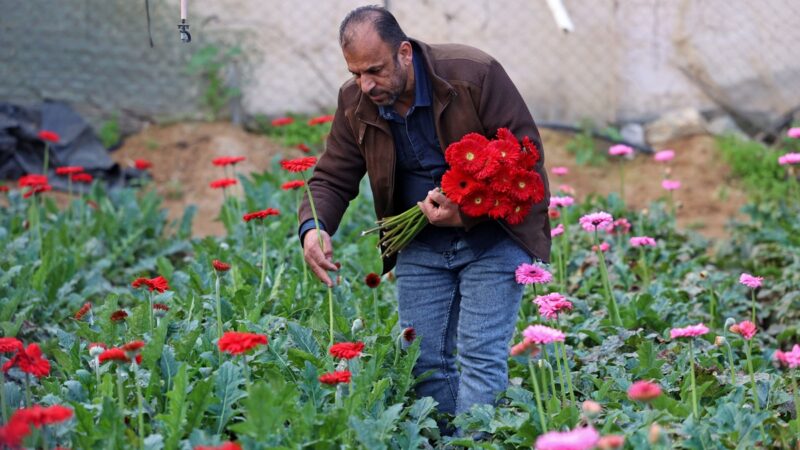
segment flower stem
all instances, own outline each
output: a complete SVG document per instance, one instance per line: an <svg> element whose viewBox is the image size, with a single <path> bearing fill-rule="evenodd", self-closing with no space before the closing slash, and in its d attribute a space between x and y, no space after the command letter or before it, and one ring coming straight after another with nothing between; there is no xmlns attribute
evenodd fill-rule
<svg viewBox="0 0 800 450"><path fill-rule="evenodd" d="M153 322L153 295L151 290L149 293L149 321L151 337L153 335L153 331L154 327Z"/></svg>
<svg viewBox="0 0 800 450"><path fill-rule="evenodd" d="M143 400L142 396L141 389L137 380L135 380L136 389L137 393L138 413L138 428L141 448L144 449L145 447L144 443L145 439L144 421L143 410Z"/></svg>
<svg viewBox="0 0 800 450"><path fill-rule="evenodd" d="M645 290L649 287L650 279L648 267L645 253L644 249L641 245L639 248L640 256L640 263L642 267L642 273L644 288Z"/></svg>
<svg viewBox="0 0 800 450"><path fill-rule="evenodd" d="M692 402L693 412L695 419L699 419L696 384L695 375L695 367L693 347L693 342L690 338L689 342L690 354L690 374L692 393Z"/></svg>
<svg viewBox="0 0 800 450"><path fill-rule="evenodd" d="M561 346L564 362L564 369L566 373L567 384L569 391L570 400L573 406L577 404L576 403L572 381L572 377L567 355L566 347L566 343L562 341Z"/></svg>
<svg viewBox="0 0 800 450"><path fill-rule="evenodd" d="M5 393L5 387L4 372L0 369L0 410L2 414L2 419L4 424L8 423L8 413L6 404Z"/></svg>
<svg viewBox="0 0 800 450"><path fill-rule="evenodd" d="M30 382L30 374L26 373L24 379L25 383L26 405L26 407L31 407L32 405L31 397Z"/></svg>
<svg viewBox="0 0 800 450"><path fill-rule="evenodd" d="M798 387L796 379L796 375L797 369L792 371L792 385L794 393L794 400L796 416L795 417L796 431L797 435L800 435L800 394L798 391Z"/></svg>
<svg viewBox="0 0 800 450"><path fill-rule="evenodd" d="M602 281L612 321L615 326L622 327L623 324L619 314L619 309L610 286L608 275L607 266L604 253L600 247L599 240L597 236L597 232L595 229L595 245L597 249L596 251L600 260L600 269Z"/></svg>
<svg viewBox="0 0 800 450"><path fill-rule="evenodd" d="M305 188L309 201L309 203L312 214L321 252L325 255L325 249L318 218L312 193L309 186L304 173L300 172L303 179ZM334 342L334 328L333 305L333 296L332 287L328 286L329 322L329 346L332 346Z"/></svg>
<svg viewBox="0 0 800 450"><path fill-rule="evenodd" d="M371 290L373 290L373 305L374 313L373 324L377 326L379 322L380 317L379 315L378 300L378 296L377 287Z"/></svg>
<svg viewBox="0 0 800 450"><path fill-rule="evenodd" d="M223 326L221 310L220 282L219 275L215 272L215 288L216 312L218 335L218 339L222 337L223 331Z"/></svg>
<svg viewBox="0 0 800 450"><path fill-rule="evenodd" d="M733 356L732 349L729 342L726 340L725 344L726 344L729 362L729 364L731 375L731 382L732 386L736 384L735 364L734 361Z"/></svg>
<svg viewBox="0 0 800 450"><path fill-rule="evenodd" d="M748 340L746 344L746 360L750 378L754 404L754 408L756 412L760 412L760 402L758 398L757 390L751 356L752 345L752 341Z"/></svg>
<svg viewBox="0 0 800 450"><path fill-rule="evenodd" d="M49 142L45 141L45 148L43 162L43 168L42 175L48 176L47 175L47 174L49 166Z"/></svg>
<svg viewBox="0 0 800 450"><path fill-rule="evenodd" d="M756 304L755 289L751 289L751 316L751 321L755 324L757 324L756 319Z"/></svg>
<svg viewBox="0 0 800 450"><path fill-rule="evenodd" d="M121 372L118 368L117 373L117 379L118 401L120 410L120 414L124 415L125 405L123 381L122 380Z"/></svg>
<svg viewBox="0 0 800 450"><path fill-rule="evenodd" d="M562 369L561 359L558 353L558 342L554 342L554 347L553 349L558 371L561 391L562 405L566 405L567 403L566 391L565 387L566 387L564 375Z"/></svg>
<svg viewBox="0 0 800 450"><path fill-rule="evenodd" d="M267 263L266 254L266 244L267 240L265 231L262 234L262 241L261 264L262 268L259 286L256 298L258 300L260 300L263 289L265 281L266 273L266 261Z"/></svg>
<svg viewBox="0 0 800 450"><path fill-rule="evenodd" d="M541 396L539 385L537 379L534 368L533 361L529 359L528 363L531 380L533 385L538 414L543 433L547 432L547 426L545 417L545 413L542 405Z"/></svg>

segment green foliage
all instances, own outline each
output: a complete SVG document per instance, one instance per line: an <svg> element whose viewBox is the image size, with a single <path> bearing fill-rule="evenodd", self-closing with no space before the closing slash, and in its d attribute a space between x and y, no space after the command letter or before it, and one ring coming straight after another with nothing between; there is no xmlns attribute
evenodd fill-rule
<svg viewBox="0 0 800 450"><path fill-rule="evenodd" d="M791 183L787 176L786 169L778 164L778 158L783 152L769 148L756 141L750 141L744 140L734 135L718 137L717 143L725 161L731 168L733 175L740 179L755 203L772 202L787 199L791 191Z"/></svg>
<svg viewBox="0 0 800 450"><path fill-rule="evenodd" d="M281 125L275 124L265 115L257 114L254 118L256 131L264 134L280 141L284 146L291 147L306 146L310 150L319 150L331 127L330 122L312 123L313 118L291 115L282 119L287 119L291 121L290 123Z"/></svg>
<svg viewBox="0 0 800 450"><path fill-rule="evenodd" d="M239 89L226 84L224 70L230 65L235 63L242 54L241 49L236 46L223 48L213 45L206 45L197 50L192 56L187 65L187 70L190 74L200 76L205 86L201 97L204 106L209 110L210 120L217 120L229 101L240 94Z"/></svg>
<svg viewBox="0 0 800 450"><path fill-rule="evenodd" d="M107 120L102 123L97 133L100 140L104 147L108 149L113 147L120 142L121 136L121 132L118 118L115 114L112 118Z"/></svg>
<svg viewBox="0 0 800 450"><path fill-rule="evenodd" d="M568 142L565 147L567 151L575 157L576 164L580 165L601 166L607 163L606 153L599 149L598 143L593 136L594 125L591 121L585 120L581 122L581 132Z"/></svg>

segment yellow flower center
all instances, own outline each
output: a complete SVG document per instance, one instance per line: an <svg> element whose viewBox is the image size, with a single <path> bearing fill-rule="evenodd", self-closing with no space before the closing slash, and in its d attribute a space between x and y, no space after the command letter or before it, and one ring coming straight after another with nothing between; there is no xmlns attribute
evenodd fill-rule
<svg viewBox="0 0 800 450"><path fill-rule="evenodd" d="M478 205L482 203L482 198L480 197L478 197L474 199L474 203Z"/></svg>
<svg viewBox="0 0 800 450"><path fill-rule="evenodd" d="M475 156L472 152L468 152L465 156L465 157L468 161L472 161L475 157Z"/></svg>
<svg viewBox="0 0 800 450"><path fill-rule="evenodd" d="M518 184L519 188L524 189L526 187L526 183L523 181L522 181L518 182Z"/></svg>

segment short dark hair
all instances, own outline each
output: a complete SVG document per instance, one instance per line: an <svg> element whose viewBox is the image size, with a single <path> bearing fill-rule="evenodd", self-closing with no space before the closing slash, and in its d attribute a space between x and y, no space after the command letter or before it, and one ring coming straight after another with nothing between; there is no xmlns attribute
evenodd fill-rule
<svg viewBox="0 0 800 450"><path fill-rule="evenodd" d="M341 47L345 47L350 43L351 35L351 29L353 25L367 23L372 24L382 41L388 44L392 50L397 50L402 42L408 40L408 38L401 28L396 19L386 8L376 5L370 5L357 8L348 13L341 23L339 30L339 42Z"/></svg>

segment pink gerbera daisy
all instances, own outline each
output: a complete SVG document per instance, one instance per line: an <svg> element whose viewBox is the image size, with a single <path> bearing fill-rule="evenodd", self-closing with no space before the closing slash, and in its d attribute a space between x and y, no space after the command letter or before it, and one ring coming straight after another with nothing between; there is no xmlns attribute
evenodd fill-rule
<svg viewBox="0 0 800 450"><path fill-rule="evenodd" d="M656 152L654 155L654 160L658 162L666 162L670 161L674 158L675 154L674 150L671 150L667 149L669 150L664 150Z"/></svg>
<svg viewBox="0 0 800 450"><path fill-rule="evenodd" d="M535 450L587 450L593 448L597 443L600 438L599 434L594 428L590 427L577 428L573 430L565 432L553 431L548 432L538 437L535 444Z"/></svg>
<svg viewBox="0 0 800 450"><path fill-rule="evenodd" d="M630 245L634 247L638 247L649 246L655 247L657 244L655 239L651 237L643 236L639 236L630 238Z"/></svg>
<svg viewBox="0 0 800 450"><path fill-rule="evenodd" d="M635 150L631 147L626 145L620 144L616 144L618 145L611 146L608 151L609 155L616 156L625 156L632 155Z"/></svg>
<svg viewBox="0 0 800 450"><path fill-rule="evenodd" d="M702 323L696 325L692 325L682 328L675 328L671 329L670 334L670 338L673 339L683 337L695 337L703 335L709 332L709 328Z"/></svg>
<svg viewBox="0 0 800 450"><path fill-rule="evenodd" d="M564 224L560 224L555 227L551 229L551 237L555 237L560 235L564 233Z"/></svg>
<svg viewBox="0 0 800 450"><path fill-rule="evenodd" d="M587 214L581 217L579 221L584 230L591 232L598 230L603 230L608 231L613 225L613 218L611 214L603 211L599 212Z"/></svg>
<svg viewBox="0 0 800 450"><path fill-rule="evenodd" d="M554 342L563 342L565 339L565 335L562 331L542 325L530 325L522 333L526 341L532 342L536 344L546 344Z"/></svg>
<svg viewBox="0 0 800 450"><path fill-rule="evenodd" d="M666 190L671 191L679 189L681 186L681 182L678 180L672 180L666 179L662 181L662 188Z"/></svg>
<svg viewBox="0 0 800 450"><path fill-rule="evenodd" d="M523 263L515 270L515 275L517 283L522 284L545 284L551 282L553 278L551 273L539 265Z"/></svg>
<svg viewBox="0 0 800 450"><path fill-rule="evenodd" d="M562 295L559 293L551 293L546 295L538 296L532 301L539 307L539 312L545 319L553 319L558 317L558 313L565 310L573 310L573 304Z"/></svg>
<svg viewBox="0 0 800 450"><path fill-rule="evenodd" d="M740 335L746 340L750 340L756 334L757 330L756 325L750 321L746 320L732 326L728 329L732 332Z"/></svg>
<svg viewBox="0 0 800 450"><path fill-rule="evenodd" d="M782 365L786 366L790 368L795 369L800 367L800 345L795 344L790 352L784 352L780 350L776 351L773 357Z"/></svg>
<svg viewBox="0 0 800 450"><path fill-rule="evenodd" d="M568 167L562 166L551 167L551 173L556 176L561 176L566 175L569 171Z"/></svg>
<svg viewBox="0 0 800 450"><path fill-rule="evenodd" d="M759 277L746 273L742 273L739 279L739 283L754 289L759 287L762 285L763 277Z"/></svg>
<svg viewBox="0 0 800 450"><path fill-rule="evenodd" d="M551 196L550 201L549 208L554 208L565 207L570 206L574 204L574 198L569 196Z"/></svg>

